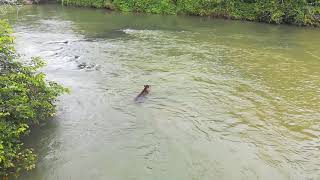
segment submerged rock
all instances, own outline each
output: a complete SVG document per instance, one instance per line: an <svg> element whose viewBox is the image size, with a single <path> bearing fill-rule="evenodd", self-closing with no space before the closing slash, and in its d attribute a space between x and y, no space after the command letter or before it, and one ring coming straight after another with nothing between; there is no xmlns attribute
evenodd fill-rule
<svg viewBox="0 0 320 180"><path fill-rule="evenodd" d="M81 63L77 66L81 69L83 69L87 67L87 65L84 61L83 63Z"/></svg>
<svg viewBox="0 0 320 180"><path fill-rule="evenodd" d="M63 41L54 41L46 43L48 44L58 44L59 43L63 44L67 44L70 42L67 40Z"/></svg>
<svg viewBox="0 0 320 180"><path fill-rule="evenodd" d="M100 70L101 69L101 65L98 65L94 63L89 63L83 62L77 65L79 66L76 66L80 69L93 70Z"/></svg>

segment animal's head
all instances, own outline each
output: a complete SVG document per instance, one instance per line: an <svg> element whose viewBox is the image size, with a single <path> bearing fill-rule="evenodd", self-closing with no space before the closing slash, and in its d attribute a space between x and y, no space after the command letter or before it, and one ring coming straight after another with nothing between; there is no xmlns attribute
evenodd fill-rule
<svg viewBox="0 0 320 180"><path fill-rule="evenodd" d="M144 85L145 90L146 89L148 89L152 86L148 85Z"/></svg>

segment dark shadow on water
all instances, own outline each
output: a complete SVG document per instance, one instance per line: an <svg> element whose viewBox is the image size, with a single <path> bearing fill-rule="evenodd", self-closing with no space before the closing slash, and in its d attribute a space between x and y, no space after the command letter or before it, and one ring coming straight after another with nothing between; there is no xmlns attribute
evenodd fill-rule
<svg viewBox="0 0 320 180"><path fill-rule="evenodd" d="M24 142L25 146L28 148L32 148L37 156L36 168L29 172L23 172L19 178L17 179L21 180L30 179L36 180L37 179L44 179L41 177L39 177L35 174L40 174L36 172L45 170L44 164L46 164L41 161L51 153L52 149L58 145L55 141L58 130L59 124L58 119L54 118L47 121L47 122L37 126L31 127L31 131L29 135L25 137ZM34 179L34 177L38 178Z"/></svg>

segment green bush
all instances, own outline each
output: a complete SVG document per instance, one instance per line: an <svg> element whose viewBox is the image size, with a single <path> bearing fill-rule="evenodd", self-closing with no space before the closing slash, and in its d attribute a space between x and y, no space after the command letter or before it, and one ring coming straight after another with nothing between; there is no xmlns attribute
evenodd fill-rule
<svg viewBox="0 0 320 180"><path fill-rule="evenodd" d="M112 2L115 6L118 9L122 11L127 11L142 12L160 14L175 14L176 10L176 8L174 4L173 4L171 0L113 0Z"/></svg>
<svg viewBox="0 0 320 180"><path fill-rule="evenodd" d="M320 4L320 0L64 0L65 4L81 6L102 7L128 12L130 11L135 12L141 12L161 14L184 14L202 16L214 16L235 19L266 22L278 24L283 23L301 25L305 25L320 26L320 16L319 12Z"/></svg>
<svg viewBox="0 0 320 180"><path fill-rule="evenodd" d="M114 7L110 0L57 0L63 5L72 5L84 7L90 7L99 8L103 8L114 9Z"/></svg>
<svg viewBox="0 0 320 180"><path fill-rule="evenodd" d="M35 126L51 117L55 114L55 99L61 94L68 91L68 90L54 82L47 82L43 73L36 72L38 69L44 66L44 62L39 58L32 58L32 63L28 65L24 65L21 63L16 61L17 56L16 56L13 45L14 38L11 36L12 30L6 21L0 20L0 178L3 177L13 175L18 175L21 170L29 170L35 167L36 157L32 150L25 148L21 139L24 136L28 134L30 130L29 126Z"/></svg>

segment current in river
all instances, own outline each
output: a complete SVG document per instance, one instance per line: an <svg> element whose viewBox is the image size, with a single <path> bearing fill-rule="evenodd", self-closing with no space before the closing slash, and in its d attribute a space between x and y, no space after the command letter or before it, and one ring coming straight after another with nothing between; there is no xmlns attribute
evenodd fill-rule
<svg viewBox="0 0 320 180"><path fill-rule="evenodd" d="M60 97L57 103L58 112L56 117L41 127L39 131L33 132L27 140L28 147L34 148L39 157L36 169L20 177L21 180L212 180L320 180L320 29L274 25L196 17L154 15L112 12L104 10L68 7L57 5L24 6L18 13L10 14L10 20L14 25L17 51L24 57L42 56L49 64L41 70L47 74L47 78L58 82L71 89L71 94ZM135 103L134 99L147 83L152 90L143 103Z"/></svg>

